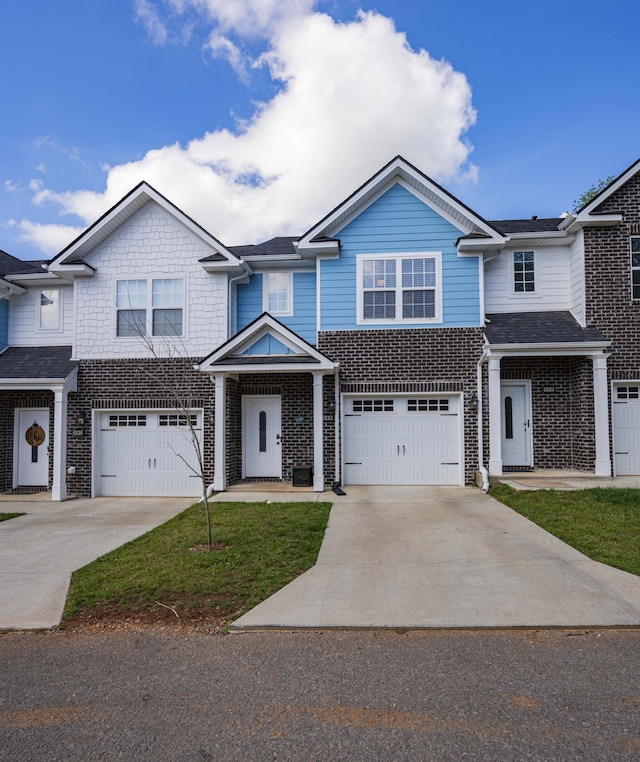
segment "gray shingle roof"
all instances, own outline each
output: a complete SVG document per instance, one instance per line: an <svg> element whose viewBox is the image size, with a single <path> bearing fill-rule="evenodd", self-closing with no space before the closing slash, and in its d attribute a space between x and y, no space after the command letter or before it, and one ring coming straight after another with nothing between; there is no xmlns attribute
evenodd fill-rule
<svg viewBox="0 0 640 762"><path fill-rule="evenodd" d="M41 272L40 262L34 262L21 260L1 250L0 251L0 276L20 273Z"/></svg>
<svg viewBox="0 0 640 762"><path fill-rule="evenodd" d="M537 219L511 220L505 220L491 221L490 224L503 234L512 233L526 233L553 232L558 230L558 227L562 221L562 218L535 218Z"/></svg>
<svg viewBox="0 0 640 762"><path fill-rule="evenodd" d="M228 247L231 252L238 257L255 256L289 256L295 253L294 243L299 240L299 236L279 236L258 244L253 245L235 246Z"/></svg>
<svg viewBox="0 0 640 762"><path fill-rule="evenodd" d="M509 344L554 343L582 343L607 342L606 337L594 328L582 328L570 312L560 311L543 312L494 313L486 316L487 323L483 331L489 343L495 345Z"/></svg>
<svg viewBox="0 0 640 762"><path fill-rule="evenodd" d="M72 348L68 346L56 346L52 347L10 347L0 355L0 379L17 379L21 378L38 379L60 379L65 378L76 368L78 363L70 360Z"/></svg>

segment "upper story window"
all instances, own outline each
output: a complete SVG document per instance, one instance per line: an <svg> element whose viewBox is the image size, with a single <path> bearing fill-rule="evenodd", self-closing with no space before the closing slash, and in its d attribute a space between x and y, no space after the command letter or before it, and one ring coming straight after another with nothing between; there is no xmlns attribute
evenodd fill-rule
<svg viewBox="0 0 640 762"><path fill-rule="evenodd" d="M118 337L151 336L180 336L184 335L183 326L184 285L182 279L152 279L117 280L116 289L117 325L116 332Z"/></svg>
<svg viewBox="0 0 640 762"><path fill-rule="evenodd" d="M291 272L266 272L263 277L264 288L263 295L263 310L273 315L288 316L293 315L293 281Z"/></svg>
<svg viewBox="0 0 640 762"><path fill-rule="evenodd" d="M513 256L514 274L514 289L515 293L531 293L535 292L535 279L534 252L530 251L522 251L520 252L514 252Z"/></svg>
<svg viewBox="0 0 640 762"><path fill-rule="evenodd" d="M441 279L440 275L441 257L439 253L428 254L382 255L364 255L358 258L358 323L373 322L379 323L402 322L435 322L441 320Z"/></svg>
<svg viewBox="0 0 640 762"><path fill-rule="evenodd" d="M62 313L61 304L62 294L60 289L55 288L53 289L41 289L38 308L38 328L41 330L59 331L62 326Z"/></svg>
<svg viewBox="0 0 640 762"><path fill-rule="evenodd" d="M631 237L631 266L632 288L632 299L640 299L640 237Z"/></svg>

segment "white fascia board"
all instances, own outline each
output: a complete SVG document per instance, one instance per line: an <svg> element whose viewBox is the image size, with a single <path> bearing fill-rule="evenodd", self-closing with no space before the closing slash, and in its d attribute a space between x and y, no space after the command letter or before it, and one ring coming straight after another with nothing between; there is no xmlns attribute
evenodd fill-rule
<svg viewBox="0 0 640 762"><path fill-rule="evenodd" d="M586 355L601 354L611 347L611 341L586 343L580 342L523 343L519 344L489 344L485 337L485 348L489 350L489 354L506 356L525 355L529 356L538 355Z"/></svg>
<svg viewBox="0 0 640 762"><path fill-rule="evenodd" d="M20 286L7 280L0 278L0 299L8 299L13 294L25 294L27 291L27 289Z"/></svg>
<svg viewBox="0 0 640 762"><path fill-rule="evenodd" d="M328 364L328 359L312 346L267 314L239 333L198 364L194 368L203 372L218 372L218 368L212 367L216 361L235 354L238 350L252 341L256 341L268 332L298 354L306 354L319 361L319 366L312 368L319 370L337 367L335 363ZM220 372L246 372L246 364L232 370L225 366ZM304 369L297 363L296 367L300 372Z"/></svg>
<svg viewBox="0 0 640 762"><path fill-rule="evenodd" d="M237 273L246 275L247 279L252 273L251 268L242 260L238 260L234 263L221 261L212 261L208 262L204 261L200 261L200 264L203 270L208 273Z"/></svg>
<svg viewBox="0 0 640 762"><path fill-rule="evenodd" d="M77 277L93 277L96 269L89 265L83 262L84 263L64 264L60 264L56 266L51 266L48 268L50 272L62 278L73 279Z"/></svg>
<svg viewBox="0 0 640 762"><path fill-rule="evenodd" d="M60 278L57 274L43 270L41 273L16 274L5 276L5 280L17 284L25 284L25 286L50 285L51 281L59 282Z"/></svg>
<svg viewBox="0 0 640 762"><path fill-rule="evenodd" d="M240 266L240 260L208 232L157 191L145 182L142 182L101 217L56 257L51 261L51 266L55 268L69 260L80 259L104 240L149 202L153 201L182 224L196 237L210 248L226 257L230 264Z"/></svg>
<svg viewBox="0 0 640 762"><path fill-rule="evenodd" d="M385 192L392 183L397 182L422 200L430 207L436 207L439 213L459 229L466 228L466 232L483 232L496 243L504 241L504 236L492 228L489 224L466 207L454 197L400 157L397 157L303 236L297 244L300 249L311 249L317 245L312 242L313 238L324 235L332 236Z"/></svg>
<svg viewBox="0 0 640 762"><path fill-rule="evenodd" d="M38 390L47 389L55 392L60 391L64 392L77 391L77 367L65 378L24 378L0 379L0 390Z"/></svg>
<svg viewBox="0 0 640 762"><path fill-rule="evenodd" d="M317 372L325 375L334 373L340 365L335 363L329 366L326 362L324 364L312 363L275 363L271 365L262 363L253 365L247 364L218 366L204 371L209 373L216 374L220 373L225 374L229 373L236 375L262 373L272 373L276 372L293 373L298 373Z"/></svg>

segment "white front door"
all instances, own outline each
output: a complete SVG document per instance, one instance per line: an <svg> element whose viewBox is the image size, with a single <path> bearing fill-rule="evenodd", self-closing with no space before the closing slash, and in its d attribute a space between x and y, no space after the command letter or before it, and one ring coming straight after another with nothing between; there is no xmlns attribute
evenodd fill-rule
<svg viewBox="0 0 640 762"><path fill-rule="evenodd" d="M281 398L278 394L265 396L243 396L242 401L243 429L243 477L271 477L282 478L281 433Z"/></svg>
<svg viewBox="0 0 640 762"><path fill-rule="evenodd" d="M502 447L502 461L504 466L523 466L527 467L532 465L531 454L532 449L531 444L530 384L526 381L509 381L501 383L501 391Z"/></svg>
<svg viewBox="0 0 640 762"><path fill-rule="evenodd" d="M16 409L16 440L15 455L17 462L16 473L16 486L40 486L44 487L48 486L49 438L49 412L48 408L36 409L26 409Z"/></svg>

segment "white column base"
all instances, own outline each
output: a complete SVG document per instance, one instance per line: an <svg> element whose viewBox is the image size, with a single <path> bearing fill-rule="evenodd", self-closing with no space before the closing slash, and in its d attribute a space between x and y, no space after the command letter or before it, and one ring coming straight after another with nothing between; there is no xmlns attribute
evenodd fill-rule
<svg viewBox="0 0 640 762"><path fill-rule="evenodd" d="M595 460L595 476L608 477L612 476L611 466L611 462L608 460Z"/></svg>
<svg viewBox="0 0 640 762"><path fill-rule="evenodd" d="M496 476L501 476L503 473L503 467L502 460L493 460L489 459L489 475Z"/></svg>
<svg viewBox="0 0 640 762"><path fill-rule="evenodd" d="M318 477L314 475L313 480L313 487L315 492L325 492L324 478L322 476Z"/></svg>

